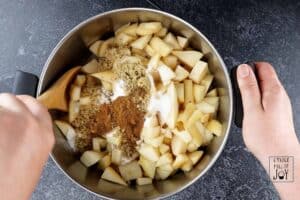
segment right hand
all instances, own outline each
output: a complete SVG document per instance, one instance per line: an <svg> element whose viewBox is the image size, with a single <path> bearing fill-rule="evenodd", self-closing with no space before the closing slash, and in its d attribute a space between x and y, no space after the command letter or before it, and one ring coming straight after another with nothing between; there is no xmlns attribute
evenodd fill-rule
<svg viewBox="0 0 300 200"><path fill-rule="evenodd" d="M258 76L258 81L249 66L245 64L239 66L237 72L238 81L241 93L243 104L244 113L243 126L243 135L244 141L249 150L257 157L265 168L267 171L269 168L269 156L294 156L295 166L294 172L295 174L295 186L300 183L300 147L294 128L291 104L288 95L280 82L273 67L269 63L261 62L255 63ZM293 185L291 184L289 189L282 189L282 185L275 184L279 190L282 197L290 199L297 197L296 192L294 197L292 195L295 190L291 192ZM290 194L286 194L288 190Z"/></svg>
<svg viewBox="0 0 300 200"><path fill-rule="evenodd" d="M10 200L20 200L29 199L38 181L45 163L54 143L54 137L52 129L52 124L50 116L46 108L45 108L33 98L28 96L16 96L9 94L0 94L0 178L0 191L1 199Z"/></svg>

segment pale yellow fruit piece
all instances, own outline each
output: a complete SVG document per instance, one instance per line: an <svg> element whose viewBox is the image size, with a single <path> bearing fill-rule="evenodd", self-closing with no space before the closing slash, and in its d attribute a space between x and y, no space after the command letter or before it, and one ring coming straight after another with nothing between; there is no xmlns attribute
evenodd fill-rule
<svg viewBox="0 0 300 200"><path fill-rule="evenodd" d="M147 55L151 57L155 55L156 53L154 49L149 45L146 45L145 50L145 51L147 54Z"/></svg>
<svg viewBox="0 0 300 200"><path fill-rule="evenodd" d="M69 122L70 122L74 121L77 116L78 116L80 109L80 105L79 101L74 101L72 99L69 103Z"/></svg>
<svg viewBox="0 0 300 200"><path fill-rule="evenodd" d="M152 146L148 144L142 144L140 148L138 150L139 153L147 159L154 162L158 161L160 156L158 150Z"/></svg>
<svg viewBox="0 0 300 200"><path fill-rule="evenodd" d="M104 171L101 177L103 179L126 186L127 184L122 178L113 168L109 167L107 167Z"/></svg>
<svg viewBox="0 0 300 200"><path fill-rule="evenodd" d="M162 56L164 57L168 55L172 52L172 47L166 43L158 37L153 37L150 42L150 46L158 53Z"/></svg>
<svg viewBox="0 0 300 200"><path fill-rule="evenodd" d="M159 151L161 154L165 154L165 153L170 151L170 149L169 145L163 144L162 143L159 147Z"/></svg>
<svg viewBox="0 0 300 200"><path fill-rule="evenodd" d="M203 113L214 113L215 111L215 106L214 106L210 104L205 101L201 101L200 103L196 104L196 108L202 112Z"/></svg>
<svg viewBox="0 0 300 200"><path fill-rule="evenodd" d="M193 113L196 108L194 104L192 103L188 103L185 108L182 114L178 117L178 121L182 121L184 125L185 124L186 124L188 120Z"/></svg>
<svg viewBox="0 0 300 200"><path fill-rule="evenodd" d="M206 87L202 85L196 84L195 85L194 83L193 88L194 99L196 103L200 103L204 98L206 93Z"/></svg>
<svg viewBox="0 0 300 200"><path fill-rule="evenodd" d="M192 80L186 79L184 81L184 86L185 100L184 104L187 105L189 103L193 103L194 101L193 89L193 85Z"/></svg>
<svg viewBox="0 0 300 200"><path fill-rule="evenodd" d="M217 120L213 120L215 119L211 120L210 120L207 125L206 128L213 133L218 136L221 136L222 134L222 124Z"/></svg>
<svg viewBox="0 0 300 200"><path fill-rule="evenodd" d="M206 96L209 97L217 97L218 96L218 92L217 88L216 88L212 89L212 90L208 92Z"/></svg>
<svg viewBox="0 0 300 200"><path fill-rule="evenodd" d="M189 153L188 156L189 157L193 164L194 165L198 162L203 155L204 152L202 151L196 151Z"/></svg>
<svg viewBox="0 0 300 200"><path fill-rule="evenodd" d="M141 178L137 178L136 182L138 186L139 185L147 185L152 184L152 178L143 177Z"/></svg>
<svg viewBox="0 0 300 200"><path fill-rule="evenodd" d="M105 148L107 144L107 141L105 139L98 137L94 138L93 137L92 142L93 150L95 151L99 151L103 148Z"/></svg>
<svg viewBox="0 0 300 200"><path fill-rule="evenodd" d="M177 65L176 70L175 68L175 72L176 76L174 80L181 82L182 81L188 77L189 76L189 72L184 68L180 65Z"/></svg>
<svg viewBox="0 0 300 200"><path fill-rule="evenodd" d="M74 84L75 84L79 86L83 86L85 84L86 80L86 76L84 75L77 75L75 79Z"/></svg>
<svg viewBox="0 0 300 200"><path fill-rule="evenodd" d="M111 83L115 82L117 78L117 75L113 72L110 70L106 71L90 74L92 75L90 76L92 76L102 81L108 82Z"/></svg>
<svg viewBox="0 0 300 200"><path fill-rule="evenodd" d="M124 33L135 37L136 35L136 31L138 27L137 23L133 23L135 24L126 24L119 28L115 33L117 35L121 34L119 33Z"/></svg>
<svg viewBox="0 0 300 200"><path fill-rule="evenodd" d="M119 33L121 34L118 34L115 38L114 42L119 46L123 46L127 45L132 42L135 38L134 37L124 33Z"/></svg>
<svg viewBox="0 0 300 200"><path fill-rule="evenodd" d="M165 37L164 40L166 43L173 47L173 49L178 50L182 49L181 48L176 38L173 34L169 32Z"/></svg>
<svg viewBox="0 0 300 200"><path fill-rule="evenodd" d="M129 45L132 47L138 49L144 49L150 40L151 39L151 35L147 35L143 36L134 41Z"/></svg>
<svg viewBox="0 0 300 200"><path fill-rule="evenodd" d="M160 29L160 31L155 34L155 35L159 37L163 37L166 36L167 32L167 28L164 27Z"/></svg>
<svg viewBox="0 0 300 200"><path fill-rule="evenodd" d="M196 64L203 56L203 54L201 52L193 50L188 50L184 51L172 51L172 54L176 56L179 60L190 68L192 69Z"/></svg>
<svg viewBox="0 0 300 200"><path fill-rule="evenodd" d="M149 35L154 34L160 31L162 27L162 24L159 22L144 22L139 24L137 29L136 32L139 35Z"/></svg>
<svg viewBox="0 0 300 200"><path fill-rule="evenodd" d="M192 137L192 142L197 145L197 149L200 145L201 147L201 145L203 141L202 135L199 131L195 125L194 123L193 125L189 126L191 127L188 127L187 131L189 132Z"/></svg>
<svg viewBox="0 0 300 200"><path fill-rule="evenodd" d="M117 165L120 165L121 163L122 155L122 151L118 149L113 149L111 155L111 162Z"/></svg>
<svg viewBox="0 0 300 200"><path fill-rule="evenodd" d="M81 87L73 84L70 86L70 93L69 95L71 100L76 101L78 101L80 98L81 91Z"/></svg>
<svg viewBox="0 0 300 200"><path fill-rule="evenodd" d="M182 104L183 102L184 104L184 84L182 83L176 83L175 85L177 93L178 101L178 102Z"/></svg>
<svg viewBox="0 0 300 200"><path fill-rule="evenodd" d="M179 106L177 98L177 94L175 86L173 82L172 81L169 85L166 93L169 98L169 106L170 106L168 111L169 111L167 116L166 123L170 129L174 129L175 128L178 115L178 112Z"/></svg>
<svg viewBox="0 0 300 200"><path fill-rule="evenodd" d="M178 60L176 56L172 55L168 55L168 56L162 58L162 61L169 67L174 70L176 67L178 63Z"/></svg>
<svg viewBox="0 0 300 200"><path fill-rule="evenodd" d="M145 143L150 145L156 148L157 148L163 143L164 137L162 134L161 136L153 138L145 137L144 139Z"/></svg>
<svg viewBox="0 0 300 200"><path fill-rule="evenodd" d="M156 164L157 167L164 165L169 164L173 162L173 158L171 153L166 153L162 155L161 155L159 159Z"/></svg>
<svg viewBox="0 0 300 200"><path fill-rule="evenodd" d="M150 115L146 116L144 123L144 127L154 127L159 126L159 121L158 123L157 115L155 114L151 114L153 115L148 116ZM159 135L154 136L156 137Z"/></svg>
<svg viewBox="0 0 300 200"><path fill-rule="evenodd" d="M159 136L160 132L160 126L156 126L154 127L148 126L150 127L144 127L141 134L142 138L155 138Z"/></svg>
<svg viewBox="0 0 300 200"><path fill-rule="evenodd" d="M101 45L102 45L103 41L99 40L97 41L95 41L89 48L89 49L93 54L97 56Z"/></svg>
<svg viewBox="0 0 300 200"><path fill-rule="evenodd" d="M146 176L151 177L149 178L154 178L156 167L156 162L153 162L147 159L142 156L141 155L139 160L140 161L138 161L142 168Z"/></svg>
<svg viewBox="0 0 300 200"><path fill-rule="evenodd" d="M167 164L162 166L161 166L157 168L156 172L159 179L164 180L170 176L174 170L171 164Z"/></svg>
<svg viewBox="0 0 300 200"><path fill-rule="evenodd" d="M170 83L172 79L174 79L176 75L175 74L172 70L172 69L162 63L157 67L157 69L159 74L162 82L164 86L168 85Z"/></svg>
<svg viewBox="0 0 300 200"><path fill-rule="evenodd" d="M150 71L157 68L158 66L159 61L160 57L160 56L157 52L155 55L150 58L148 65L148 70L150 70Z"/></svg>
<svg viewBox="0 0 300 200"><path fill-rule="evenodd" d="M88 74L94 73L98 72L99 66L99 64L97 60L95 59L93 59L90 61L81 68L81 71Z"/></svg>
<svg viewBox="0 0 300 200"><path fill-rule="evenodd" d="M185 163L186 163L189 158L188 157L186 154L180 154L178 155L177 155L172 165L174 169L178 169L179 168Z"/></svg>
<svg viewBox="0 0 300 200"><path fill-rule="evenodd" d="M191 142L192 138L188 131L184 130L178 131L180 130L175 129L173 130L174 134L175 135L179 137L181 139L186 143L189 144L187 143Z"/></svg>
<svg viewBox="0 0 300 200"><path fill-rule="evenodd" d="M111 162L111 156L112 155L108 154L106 155L102 158L100 159L98 165L99 169L104 170L106 168L110 166Z"/></svg>
<svg viewBox="0 0 300 200"><path fill-rule="evenodd" d="M192 163L191 159L187 159L187 160L180 168L181 170L185 172L189 172L193 167L193 161Z"/></svg>
<svg viewBox="0 0 300 200"><path fill-rule="evenodd" d="M102 43L98 52L98 57L104 57L105 55L106 50L112 45L114 44L114 42L115 38L113 37L111 38L110 38L106 40Z"/></svg>
<svg viewBox="0 0 300 200"><path fill-rule="evenodd" d="M187 151L189 152L193 152L197 150L199 146L199 145L196 144L192 142L188 144Z"/></svg>
<svg viewBox="0 0 300 200"><path fill-rule="evenodd" d="M103 152L89 151L85 151L80 158L80 161L87 167L89 167L97 163L104 155L104 153Z"/></svg>
<svg viewBox="0 0 300 200"><path fill-rule="evenodd" d="M140 166L137 161L133 161L127 164L119 166L119 170L121 175L125 181L128 181L143 177L142 176L142 171Z"/></svg>
<svg viewBox="0 0 300 200"><path fill-rule="evenodd" d="M187 47L188 43L188 39L184 37L180 36L177 36L177 39L178 43L181 48L182 49Z"/></svg>
<svg viewBox="0 0 300 200"><path fill-rule="evenodd" d="M213 80L213 75L208 74L204 77L205 78L201 80L200 84L205 86L206 90L205 89L205 94L207 92Z"/></svg>
<svg viewBox="0 0 300 200"><path fill-rule="evenodd" d="M179 136L175 135L172 139L171 146L172 151L174 155L184 154L186 151L187 147L187 143L184 142Z"/></svg>
<svg viewBox="0 0 300 200"><path fill-rule="evenodd" d="M199 84L201 81L205 76L208 72L208 64L206 62L199 60L193 68L189 75L189 78L194 81L194 82Z"/></svg>
<svg viewBox="0 0 300 200"><path fill-rule="evenodd" d="M56 120L54 122L61 131L66 138L68 143L71 147L72 149L76 150L75 141L76 137L76 133L74 128L68 123L64 121Z"/></svg>

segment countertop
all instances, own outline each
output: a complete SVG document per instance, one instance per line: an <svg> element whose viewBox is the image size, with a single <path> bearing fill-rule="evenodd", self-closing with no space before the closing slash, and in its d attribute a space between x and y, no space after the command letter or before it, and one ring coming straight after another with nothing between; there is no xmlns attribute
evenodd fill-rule
<svg viewBox="0 0 300 200"><path fill-rule="evenodd" d="M191 23L207 36L221 54L228 68L248 60L265 60L271 62L275 67L292 101L296 130L300 138L300 78L300 1L271 1L253 0L249 1L209 0L154 0L163 10L176 15ZM39 75L45 62L51 51L61 38L78 23L94 15L110 10L123 7L153 7L145 1L139 0L123 0L119 1L103 0L50 0L46 1L36 0L0 0L0 92L10 91L16 69L20 69ZM279 199L278 195L270 181L267 174L256 159L246 148L242 139L241 131L233 125L224 151L209 172L194 184L178 194L168 199ZM53 161L49 159L37 187L32 196L32 200L67 200L74 199L87 200L98 199L93 195L88 193L71 182L55 165Z"/></svg>

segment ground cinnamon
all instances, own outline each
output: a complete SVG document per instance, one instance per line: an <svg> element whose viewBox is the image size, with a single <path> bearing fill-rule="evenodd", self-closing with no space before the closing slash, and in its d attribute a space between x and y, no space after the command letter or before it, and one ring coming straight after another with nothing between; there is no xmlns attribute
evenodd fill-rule
<svg viewBox="0 0 300 200"><path fill-rule="evenodd" d="M100 105L95 117L95 119L91 125L91 130L92 134L94 134L98 136L102 136L110 131L116 127L120 127L122 136L122 140L121 148L124 147L125 153L130 154L135 151L136 142L140 137L140 133L143 127L144 119L144 112L139 109L138 108L134 98L137 98L129 94L129 96L125 96L119 97L116 100L109 104L104 104Z"/></svg>

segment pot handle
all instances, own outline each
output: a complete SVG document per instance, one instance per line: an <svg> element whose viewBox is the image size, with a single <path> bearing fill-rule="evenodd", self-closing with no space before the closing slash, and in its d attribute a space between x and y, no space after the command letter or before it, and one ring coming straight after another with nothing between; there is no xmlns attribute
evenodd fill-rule
<svg viewBox="0 0 300 200"><path fill-rule="evenodd" d="M241 95L238 84L237 79L237 75L236 73L238 66L236 66L231 69L231 79L233 88L234 102L233 107L234 105L234 121L236 126L240 128L242 128L243 117L244 113L243 108ZM253 62L246 62L252 69L253 70L256 77L257 77L256 71L255 68L255 63Z"/></svg>
<svg viewBox="0 0 300 200"><path fill-rule="evenodd" d="M36 92L38 83L38 79L39 80L37 76L33 74L21 71L22 70L17 70L15 75L14 82L13 86L12 93L16 95L29 95L35 97L36 97Z"/></svg>

